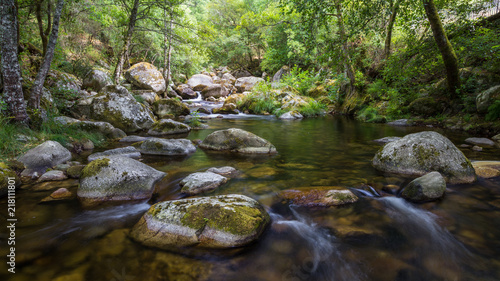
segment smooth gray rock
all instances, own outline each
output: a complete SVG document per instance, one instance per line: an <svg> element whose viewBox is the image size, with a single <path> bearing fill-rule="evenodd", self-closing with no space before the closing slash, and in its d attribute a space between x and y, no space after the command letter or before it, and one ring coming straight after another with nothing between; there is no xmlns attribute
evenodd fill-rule
<svg viewBox="0 0 500 281"><path fill-rule="evenodd" d="M92 90L98 92L103 88L106 86L111 85L113 84L110 77L109 77L107 73L103 71L98 69L93 69L95 70L90 71L85 77L83 81L83 88L90 90Z"/></svg>
<svg viewBox="0 0 500 281"><path fill-rule="evenodd" d="M481 113L486 113L488 112L488 108L493 102L496 97L500 97L500 85L499 85L492 87L485 91L484 91L477 95L476 100L476 107L478 112Z"/></svg>
<svg viewBox="0 0 500 281"><path fill-rule="evenodd" d="M212 191L216 189L221 185L227 182L227 178L217 174L210 172L200 172L194 173L189 175L180 182L180 186L182 187L181 192L190 195L195 195L200 193Z"/></svg>
<svg viewBox="0 0 500 281"><path fill-rule="evenodd" d="M172 119L161 119L153 124L148 132L149 135L156 136L163 136L175 134L179 134L186 133L190 132L191 128L187 125L183 123L171 120Z"/></svg>
<svg viewBox="0 0 500 281"><path fill-rule="evenodd" d="M129 135L131 136L127 136L119 140L121 141L118 142L132 142L132 143L144 141L150 138L151 137L145 137L134 135Z"/></svg>
<svg viewBox="0 0 500 281"><path fill-rule="evenodd" d="M65 172L57 170L53 170L45 173L38 179L38 182L53 181L60 181L64 180L68 178L64 173Z"/></svg>
<svg viewBox="0 0 500 281"><path fill-rule="evenodd" d="M210 172L226 177L231 177L236 175L240 172L238 170L230 166L225 166L223 167L214 167L210 168L205 172Z"/></svg>
<svg viewBox="0 0 500 281"><path fill-rule="evenodd" d="M218 196L195 198L161 202L154 205L146 212L137 224L132 228L131 235L133 239L146 246L169 250L187 247L195 247L205 249L227 249L244 246L258 239L266 228L270 221L270 217L261 204L251 198L241 195L223 195Z"/></svg>
<svg viewBox="0 0 500 281"><path fill-rule="evenodd" d="M80 178L80 184L77 191L77 195L82 204L89 206L96 205L103 202L110 201L121 201L147 199L152 196L154 189L154 184L163 178L166 174L136 160L126 157L114 156L100 158L89 163L82 171Z"/></svg>
<svg viewBox="0 0 500 281"><path fill-rule="evenodd" d="M141 153L134 147L132 146L128 146L126 147L122 147L114 149L108 150L102 152L94 153L88 156L88 161L90 162L102 157L113 156L119 156L132 158L137 159L141 157Z"/></svg>
<svg viewBox="0 0 500 281"><path fill-rule="evenodd" d="M396 126L411 126L414 124L408 119L400 119L398 120L397 120L390 122L386 123L389 125Z"/></svg>
<svg viewBox="0 0 500 281"><path fill-rule="evenodd" d="M383 138L382 138L374 140L374 142L381 144L386 144L390 142L396 141L402 138L400 137L385 137Z"/></svg>
<svg viewBox="0 0 500 281"><path fill-rule="evenodd" d="M476 176L471 163L457 147L447 138L436 132L427 131L418 133L410 134L399 140L388 143L376 154L372 162L373 166L377 169L384 172L413 176L421 176L433 171L438 171L451 183L468 183L476 181Z"/></svg>
<svg viewBox="0 0 500 281"><path fill-rule="evenodd" d="M57 142L53 141L47 141L26 152L25 154L18 158L18 161L22 162L25 166L27 170L40 173L44 173L47 169L70 160L71 160L71 152L67 149Z"/></svg>
<svg viewBox="0 0 500 281"><path fill-rule="evenodd" d="M279 119L284 120L294 120L303 119L303 117L299 112L293 111L289 111L279 117Z"/></svg>
<svg viewBox="0 0 500 281"><path fill-rule="evenodd" d="M470 144L475 145L482 147L491 147L495 146L495 142L487 138L481 138L474 137L470 138L466 138L465 142Z"/></svg>
<svg viewBox="0 0 500 281"><path fill-rule="evenodd" d="M187 155L195 152L196 148L190 140L184 139L170 139L154 138L150 138L136 145L141 154L158 155L176 156L183 155Z"/></svg>
<svg viewBox="0 0 500 281"><path fill-rule="evenodd" d="M261 82L264 82L265 80L261 78L257 77L249 76L251 77L242 77L237 79L235 83L235 87L237 88L239 92L251 91L255 85L256 85Z"/></svg>
<svg viewBox="0 0 500 281"><path fill-rule="evenodd" d="M446 182L443 176L438 172L431 172L410 182L404 189L401 195L404 198L410 201L416 202L420 202L433 200L441 198L444 194L446 189Z"/></svg>
<svg viewBox="0 0 500 281"><path fill-rule="evenodd" d="M240 129L233 128L229 129L216 131L207 136L200 145L200 148L209 150L233 152L247 154L272 154L277 153L275 146L268 141L252 133Z"/></svg>
<svg viewBox="0 0 500 281"><path fill-rule="evenodd" d="M211 77L207 75L199 74L195 74L197 75L193 75L187 82L187 83L191 89L193 89L195 91L200 91L204 89L204 88L213 84L213 81Z"/></svg>
<svg viewBox="0 0 500 281"><path fill-rule="evenodd" d="M166 86L165 80L161 72L153 65L144 61L139 63L135 64L125 71L124 75L127 80L136 86L141 89L147 90L151 90L157 93L165 92Z"/></svg>

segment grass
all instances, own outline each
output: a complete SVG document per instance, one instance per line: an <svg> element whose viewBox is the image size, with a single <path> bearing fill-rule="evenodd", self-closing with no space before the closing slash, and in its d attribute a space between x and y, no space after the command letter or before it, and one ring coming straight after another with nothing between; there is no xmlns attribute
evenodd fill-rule
<svg viewBox="0 0 500 281"><path fill-rule="evenodd" d="M0 161L4 161L15 158L32 148L46 141L51 140L61 143L63 146L69 143L78 142L85 140L91 140L97 148L106 145L106 139L100 132L90 132L84 131L73 126L64 126L54 121L53 116L49 116L47 121L43 122L38 129L33 129L11 122L10 119L0 114ZM19 138L24 135L28 140L23 140Z"/></svg>

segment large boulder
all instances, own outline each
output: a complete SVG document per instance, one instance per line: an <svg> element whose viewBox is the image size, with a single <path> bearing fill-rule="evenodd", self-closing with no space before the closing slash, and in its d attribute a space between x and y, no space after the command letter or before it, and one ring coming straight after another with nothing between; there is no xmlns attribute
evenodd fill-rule
<svg viewBox="0 0 500 281"><path fill-rule="evenodd" d="M443 176L438 172L431 172L410 182L403 190L401 196L406 199L410 201L417 202L422 202L439 199L444 195L446 188L446 182Z"/></svg>
<svg viewBox="0 0 500 281"><path fill-rule="evenodd" d="M310 187L284 190L279 193L279 197L290 202L290 203L301 206L310 207L325 207L338 206L357 202L359 198L349 190L341 187L323 187L320 186L316 187Z"/></svg>
<svg viewBox="0 0 500 281"><path fill-rule="evenodd" d="M137 100L143 103L145 102L151 105L155 102L159 100L160 100L160 98L157 93L153 92L155 91L145 90L133 90L131 91L136 100Z"/></svg>
<svg viewBox="0 0 500 281"><path fill-rule="evenodd" d="M141 89L150 90L158 93L160 92L164 92L166 88L166 84L163 76L161 72L153 65L149 63L145 62L140 62L130 67L124 74L125 78L131 83Z"/></svg>
<svg viewBox="0 0 500 281"><path fill-rule="evenodd" d="M280 83L280 82L283 77L284 76L290 73L290 70L288 66L283 66L282 68L275 73L271 81L274 88L275 87Z"/></svg>
<svg viewBox="0 0 500 281"><path fill-rule="evenodd" d="M242 195L224 195L219 196L196 198L162 202L153 205L134 227L131 232L131 237L144 245L169 250L190 246L199 248L220 249L242 247L258 239L270 221L270 217L264 209L257 201Z"/></svg>
<svg viewBox="0 0 500 281"><path fill-rule="evenodd" d="M128 146L126 147L122 147L104 151L102 152L94 153L88 156L87 160L90 162L102 157L115 156L119 156L133 158L137 159L141 157L141 153L134 147L132 146Z"/></svg>
<svg viewBox="0 0 500 281"><path fill-rule="evenodd" d="M53 141L47 141L30 150L17 159L25 165L26 169L23 173L25 176L29 176L36 172L40 174L45 172L49 168L51 168L57 165L65 162L71 160L71 152L67 149L57 142Z"/></svg>
<svg viewBox="0 0 500 281"><path fill-rule="evenodd" d="M93 69L95 70L90 71L85 77L83 81L83 88L97 92L98 92L103 88L106 86L111 85L113 84L111 79L106 72L103 71L98 69Z"/></svg>
<svg viewBox="0 0 500 281"><path fill-rule="evenodd" d="M53 89L58 89L58 91L64 91L68 93L76 94L80 92L82 84L77 77L71 74L54 70L50 70L47 76L46 83L47 86Z"/></svg>
<svg viewBox="0 0 500 281"><path fill-rule="evenodd" d="M226 97L229 93L229 90L219 84L213 84L204 88L201 93L204 99L206 99L210 97L218 98L222 97Z"/></svg>
<svg viewBox="0 0 500 281"><path fill-rule="evenodd" d="M236 78L232 75L229 73L225 73L222 75L222 79L224 80L227 80L230 84L234 84L236 82Z"/></svg>
<svg viewBox="0 0 500 281"><path fill-rule="evenodd" d="M96 205L102 202L111 201L121 201L147 199L152 196L154 189L154 184L166 175L164 172L158 171L136 160L127 157L115 156L110 156L97 159L89 163L82 171L80 178L80 184L77 191L78 198L85 205Z"/></svg>
<svg viewBox="0 0 500 281"><path fill-rule="evenodd" d="M136 145L138 149L142 154L157 155L165 155L172 156L183 155L187 155L195 152L196 148L190 140L184 139L170 139L154 138L150 138Z"/></svg>
<svg viewBox="0 0 500 281"><path fill-rule="evenodd" d="M122 138L126 136L126 133L122 130L114 127L114 126L107 122L80 121L80 120L69 117L64 116L54 117L54 121L63 125L70 125L86 131L93 132L97 131L101 133L105 136L112 139Z"/></svg>
<svg viewBox="0 0 500 281"><path fill-rule="evenodd" d="M239 92L251 91L254 86L261 82L264 82L265 80L261 78L257 77L249 76L251 77L242 77L237 79L235 83L235 86Z"/></svg>
<svg viewBox="0 0 500 281"><path fill-rule="evenodd" d="M236 105L232 103L226 103L221 107L219 108L215 108L212 110L213 114L239 114L239 110L238 110Z"/></svg>
<svg viewBox="0 0 500 281"><path fill-rule="evenodd" d="M152 114L147 107L137 102L127 89L121 86L111 85L112 86L107 86L97 95L87 99L79 101L76 108L81 114L86 116L91 119L108 122L114 126L128 133L149 128L154 122Z"/></svg>
<svg viewBox="0 0 500 281"><path fill-rule="evenodd" d="M161 119L166 117L173 116L177 117L183 115L189 115L190 111L187 105L176 99L161 99L153 103L153 111L155 115L156 115Z"/></svg>
<svg viewBox="0 0 500 281"><path fill-rule="evenodd" d="M188 133L191 129L189 126L183 123L171 120L172 119L162 119L153 124L148 132L149 135L156 136L164 136L168 135L177 134Z"/></svg>
<svg viewBox="0 0 500 281"><path fill-rule="evenodd" d="M196 91L200 91L204 89L204 88L213 84L213 81L211 77L207 75L199 74L195 74L197 75L194 75L189 79L187 83L191 89L192 89Z"/></svg>
<svg viewBox="0 0 500 281"><path fill-rule="evenodd" d="M190 86L186 84L182 84L182 85L177 86L176 91L182 98L183 99L193 99L197 98L197 94L198 95L194 90L190 88Z"/></svg>
<svg viewBox="0 0 500 281"><path fill-rule="evenodd" d="M471 163L457 147L447 138L436 132L431 131L427 131L408 135L398 140L386 144L375 156L372 162L374 167L379 170L384 172L414 176L421 176L433 171L439 172L451 183L468 183L476 181L476 176Z"/></svg>
<svg viewBox="0 0 500 281"><path fill-rule="evenodd" d="M248 154L272 154L277 153L275 146L268 141L252 133L240 129L232 128L231 129L215 131L205 138L200 145L200 148L209 150L233 152Z"/></svg>
<svg viewBox="0 0 500 281"><path fill-rule="evenodd" d="M500 85L499 85L492 87L485 91L484 91L477 95L476 99L476 103L477 111L480 113L487 113L488 109L488 108L495 100L496 99L500 99Z"/></svg>
<svg viewBox="0 0 500 281"><path fill-rule="evenodd" d="M181 192L190 195L194 195L205 192L212 191L219 187L221 185L227 182L227 178L218 174L210 172L200 172L194 173L189 175L180 182L180 186L182 187Z"/></svg>

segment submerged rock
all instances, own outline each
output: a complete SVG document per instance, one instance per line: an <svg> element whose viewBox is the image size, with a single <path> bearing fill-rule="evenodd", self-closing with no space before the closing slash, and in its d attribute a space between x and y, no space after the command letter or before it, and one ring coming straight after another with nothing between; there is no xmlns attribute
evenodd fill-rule
<svg viewBox="0 0 500 281"><path fill-rule="evenodd" d="M162 136L176 134L188 133L191 129L189 126L183 123L171 120L172 119L161 119L153 124L148 132L149 135L156 136Z"/></svg>
<svg viewBox="0 0 500 281"><path fill-rule="evenodd" d="M154 184L167 174L152 168L136 160L127 157L115 156L110 156L97 159L88 164L82 171L80 179L80 184L77 193L79 199L85 205L96 205L102 202L147 199L151 197L154 190Z"/></svg>
<svg viewBox="0 0 500 281"><path fill-rule="evenodd" d="M374 142L381 144L386 144L390 142L396 141L402 138L400 137L385 137L383 138L382 138L374 140Z"/></svg>
<svg viewBox="0 0 500 281"><path fill-rule="evenodd" d="M183 155L187 155L195 152L196 148L190 140L184 139L170 139L154 138L150 138L145 141L137 144L139 151L144 154L157 155L166 155L170 156Z"/></svg>
<svg viewBox="0 0 500 281"><path fill-rule="evenodd" d="M478 177L485 178L491 178L495 177L500 176L500 161L474 161L476 162L472 162L472 164Z"/></svg>
<svg viewBox="0 0 500 281"><path fill-rule="evenodd" d="M102 157L109 156L119 156L133 158L137 159L140 158L141 154L136 148L132 146L127 146L129 147L122 147L104 151L105 152L100 152L89 155L87 159L90 162Z"/></svg>
<svg viewBox="0 0 500 281"><path fill-rule="evenodd" d="M258 239L270 221L270 217L264 209L257 201L242 195L223 195L219 196L186 199L162 202L153 205L134 227L131 232L131 237L142 244L147 246L170 250L182 247L193 246L201 248L224 249L244 246Z"/></svg>
<svg viewBox="0 0 500 281"><path fill-rule="evenodd" d="M401 196L406 199L410 201L417 202L421 202L433 200L441 198L444 194L446 189L446 182L443 176L438 172L431 172L410 182L403 190Z"/></svg>
<svg viewBox="0 0 500 281"><path fill-rule="evenodd" d="M471 163L459 149L447 138L436 132L431 131L427 131L408 135L399 140L388 143L376 154L372 162L373 166L377 169L384 172L414 176L421 176L433 171L439 172L451 183L468 183L476 181L476 176Z"/></svg>
<svg viewBox="0 0 500 281"><path fill-rule="evenodd" d="M190 195L194 195L205 192L212 191L216 189L223 184L227 182L227 178L217 174L210 172L200 172L194 173L189 175L180 182L180 186L182 187L181 192Z"/></svg>
<svg viewBox="0 0 500 281"><path fill-rule="evenodd" d="M72 199L74 195L67 189L65 188L59 188L59 189L55 191L50 195L41 200L41 202L48 202L65 200Z"/></svg>
<svg viewBox="0 0 500 281"><path fill-rule="evenodd" d="M40 173L38 174L44 173L47 169L70 160L71 160L71 152L67 149L57 142L53 141L47 141L30 150L17 159L25 165L26 169L23 173L23 176L30 176L35 172Z"/></svg>
<svg viewBox="0 0 500 281"><path fill-rule="evenodd" d="M268 141L252 133L239 129L231 128L231 129L215 131L206 137L200 145L200 148L209 150L224 151L248 154L272 154L277 153L275 146Z"/></svg>
<svg viewBox="0 0 500 281"><path fill-rule="evenodd" d="M125 71L124 75L127 80L133 84L141 89L150 90L158 93L165 91L166 87L165 80L161 72L153 65L144 61L139 63L135 64L127 70Z"/></svg>
<svg viewBox="0 0 500 281"><path fill-rule="evenodd" d="M359 198L353 193L347 189L336 187L307 187L309 188L304 188L285 190L279 193L279 197L283 199L291 202L292 204L309 207L326 207L337 206L357 202Z"/></svg>
<svg viewBox="0 0 500 281"><path fill-rule="evenodd" d="M413 121L412 123L409 119L400 119L398 120L397 120L390 122L386 123L389 125L396 126L411 126L413 125Z"/></svg>

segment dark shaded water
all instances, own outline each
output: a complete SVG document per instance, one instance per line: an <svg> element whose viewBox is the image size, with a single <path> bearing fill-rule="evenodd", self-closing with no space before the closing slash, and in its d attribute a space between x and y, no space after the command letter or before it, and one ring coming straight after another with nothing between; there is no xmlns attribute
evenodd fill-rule
<svg viewBox="0 0 500 281"><path fill-rule="evenodd" d="M259 242L232 256L208 254L192 256L146 248L130 240L127 235L129 230L152 203L125 204L89 210L82 209L77 200L48 204L38 204L40 200L62 185L75 192L78 182L73 180L52 184L52 191L19 190L17 194L17 266L15 275L7 274L7 263L0 263L0 276L9 280L500 280L500 179L483 180L467 185L449 185L444 199L437 202L422 204L412 204L394 196L399 186L403 186L409 179L380 175L371 166L371 158L381 146L371 141L385 136L403 136L409 133L432 129L392 127L380 124L365 124L342 118L325 117L320 119L286 122L270 118L209 120L210 129L191 132L189 139L202 139L214 130L232 127L245 129L269 140L277 147L279 154L275 156L248 157L223 154L206 153L199 149L195 154L184 158L144 157L142 161L169 174L158 184L156 201L180 198L178 182L188 174L212 167L230 165L244 172L240 178L232 179L213 194L245 194L263 203L273 218L273 223ZM357 192L365 195L359 202L345 207L311 210L285 204L276 198L277 191L290 188L314 186L339 186L360 188L364 185L373 186L383 197L372 196L373 192ZM472 160L500 160L500 149L487 149L478 153L466 148L463 152ZM458 146L468 136L442 132ZM1 231L2 256L5 261L7 231ZM6 221L6 199L0 199L1 220Z"/></svg>

